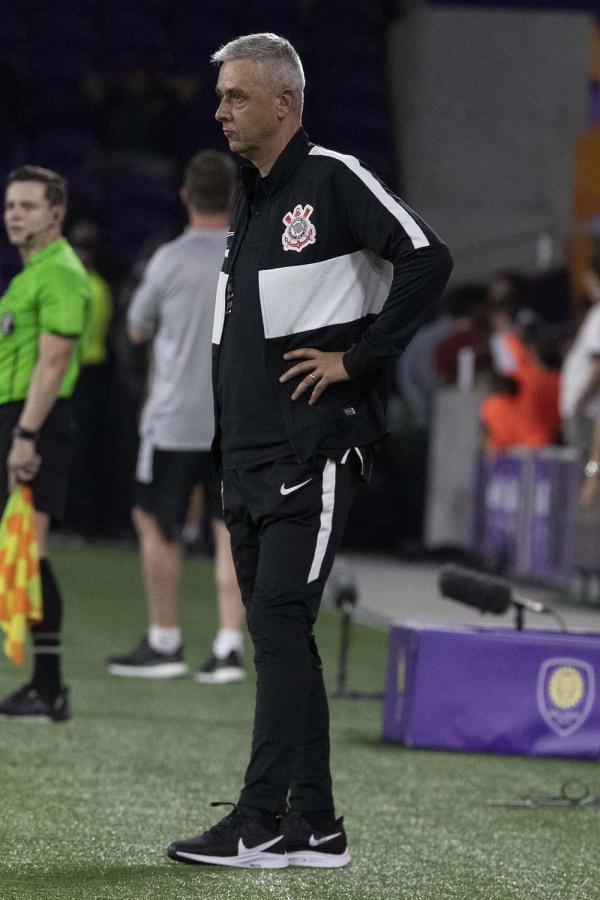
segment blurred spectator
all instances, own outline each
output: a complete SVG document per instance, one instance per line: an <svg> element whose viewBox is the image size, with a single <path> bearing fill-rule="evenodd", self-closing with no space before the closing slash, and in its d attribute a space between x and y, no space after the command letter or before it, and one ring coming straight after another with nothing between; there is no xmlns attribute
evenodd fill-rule
<svg viewBox="0 0 600 900"><path fill-rule="evenodd" d="M396 374L398 387L409 408L415 430L428 432L430 424L433 400L437 384L435 360L436 347L453 332L453 321L447 313L445 303L442 314L419 330L410 342L398 361Z"/></svg>
<svg viewBox="0 0 600 900"><path fill-rule="evenodd" d="M581 501L583 506L587 508L596 509L600 509L600 415L596 418L591 446L589 452L589 458L586 464L584 472L585 476L581 491Z"/></svg>
<svg viewBox="0 0 600 900"><path fill-rule="evenodd" d="M435 351L438 344L452 332L453 325L442 299L440 315L418 331L398 360L396 371L396 385L401 394L407 413L397 427L392 429L393 435L381 450L378 468L384 482L382 493L392 501L394 509L401 507L403 511L398 550L403 555L418 555L423 552L423 538L430 432L437 381L435 362ZM365 518L368 512L361 510L356 530L363 531ZM355 511L350 517L347 534L351 532L356 516ZM376 534L376 529L370 528L371 533ZM379 546L383 542L378 535Z"/></svg>
<svg viewBox="0 0 600 900"><path fill-rule="evenodd" d="M490 387L491 392L482 402L480 412L481 420L484 427L484 448L490 452L502 452L510 447L520 444L515 402L519 389L518 384L513 377L495 373L491 378Z"/></svg>
<svg viewBox="0 0 600 900"><path fill-rule="evenodd" d="M563 432L567 443L577 448L585 457L592 442L592 435L595 421L600 414L600 254L597 253L593 258L584 276L585 289L591 306L581 324L571 348L567 354L562 368L560 388L560 410L563 421Z"/></svg>
<svg viewBox="0 0 600 900"><path fill-rule="evenodd" d="M489 333L487 327L484 287L478 284L467 284L450 290L446 297L446 307L451 323L451 331L435 348L435 364L438 384L456 384L458 375L458 362L460 351L469 347L473 353L475 374L489 370L491 361L489 345Z"/></svg>
<svg viewBox="0 0 600 900"><path fill-rule="evenodd" d="M66 520L68 528L86 537L93 537L107 530L109 514L106 508L108 480L106 450L108 423L108 402L110 382L110 362L108 346L108 334L113 312L112 294L109 285L96 269L100 235L97 224L89 220L81 220L73 225L68 238L89 273L90 295L86 324L81 343L81 366L79 379L73 397L73 407L77 428L77 436Z"/></svg>
<svg viewBox="0 0 600 900"><path fill-rule="evenodd" d="M182 118L197 99L199 85L197 79L169 76L159 67L136 63L112 71L90 73L85 86L88 103L98 136L107 151L109 164L114 167L131 166L161 175L170 176L176 174L178 156L177 139Z"/></svg>
<svg viewBox="0 0 600 900"><path fill-rule="evenodd" d="M12 148L11 142L25 134L29 126L27 107L22 86L12 70L7 64L0 60L0 146L2 150L2 161Z"/></svg>
<svg viewBox="0 0 600 900"><path fill-rule="evenodd" d="M494 273L487 287L487 301L490 306L504 306L509 308L516 312L523 304L526 280L523 275L515 271L506 270Z"/></svg>
<svg viewBox="0 0 600 900"><path fill-rule="evenodd" d="M501 375L510 375L516 368L517 362L504 338L506 334L520 334L524 326L529 324L536 318L534 313L524 307L524 294L525 278L518 273L506 271L497 273L493 276L487 288L486 299L488 322L491 330L490 348L494 370Z"/></svg>
<svg viewBox="0 0 600 900"><path fill-rule="evenodd" d="M86 327L82 336L81 353L81 366L101 366L107 362L108 354L107 338L113 313L113 305L111 288L106 280L97 270L100 235L99 225L90 220L80 220L73 225L69 234L70 241L87 270L90 281L91 293Z"/></svg>
<svg viewBox="0 0 600 900"><path fill-rule="evenodd" d="M481 416L486 432L486 445L489 450L502 451L512 446L535 448L554 443L558 438L560 427L558 403L560 372L560 358L555 349L554 341L541 333L530 333L523 342L516 334L508 332L501 336L508 353L515 362L510 376L497 374L495 378L495 389L482 403Z"/></svg>

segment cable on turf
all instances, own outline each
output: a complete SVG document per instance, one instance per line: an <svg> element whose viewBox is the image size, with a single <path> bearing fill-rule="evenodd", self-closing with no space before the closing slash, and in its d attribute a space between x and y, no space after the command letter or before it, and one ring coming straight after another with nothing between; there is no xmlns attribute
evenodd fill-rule
<svg viewBox="0 0 600 900"><path fill-rule="evenodd" d="M561 787L559 795L555 796L550 795L528 796L519 797L512 799L488 801L487 805L496 807L537 809L542 808L580 808L594 806L600 806L600 796L591 795L588 787L578 780L572 779L564 782Z"/></svg>

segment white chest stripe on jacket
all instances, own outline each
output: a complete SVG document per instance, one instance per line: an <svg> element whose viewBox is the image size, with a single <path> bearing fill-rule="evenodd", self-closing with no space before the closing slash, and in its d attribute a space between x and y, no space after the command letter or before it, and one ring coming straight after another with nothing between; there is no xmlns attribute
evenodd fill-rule
<svg viewBox="0 0 600 900"><path fill-rule="evenodd" d="M348 167L352 172L358 176L365 185L377 198L388 211L394 216L404 229L411 241L415 249L429 246L430 242L417 222L405 208L394 197L390 196L373 174L363 167L357 158L349 155L339 153L320 146L314 146L308 153L312 156L327 156L337 159Z"/></svg>
<svg viewBox="0 0 600 900"><path fill-rule="evenodd" d="M259 270L260 301L266 340L337 324L352 322L370 313L378 314L386 301L393 278L393 264L366 250L361 250L340 256L302 265Z"/></svg>

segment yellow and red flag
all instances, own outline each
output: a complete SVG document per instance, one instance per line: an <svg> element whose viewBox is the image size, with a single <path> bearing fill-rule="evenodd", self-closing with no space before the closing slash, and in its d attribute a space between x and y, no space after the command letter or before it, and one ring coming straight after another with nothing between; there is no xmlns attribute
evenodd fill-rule
<svg viewBox="0 0 600 900"><path fill-rule="evenodd" d="M28 624L42 621L42 602L38 547L35 532L34 512L31 487L19 485L11 493L0 523L0 626L5 633L4 652L16 665L23 665Z"/></svg>

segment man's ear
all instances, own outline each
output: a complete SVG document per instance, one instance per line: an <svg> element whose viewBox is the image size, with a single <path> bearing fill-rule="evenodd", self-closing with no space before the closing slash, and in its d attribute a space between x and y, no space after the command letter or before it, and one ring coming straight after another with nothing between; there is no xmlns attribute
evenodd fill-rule
<svg viewBox="0 0 600 900"><path fill-rule="evenodd" d="M52 221L54 224L58 224L62 226L66 213L66 206L62 205L55 205L51 207Z"/></svg>
<svg viewBox="0 0 600 900"><path fill-rule="evenodd" d="M293 110L294 102L294 95L292 90L286 88L278 95L277 109L280 120L284 118Z"/></svg>

